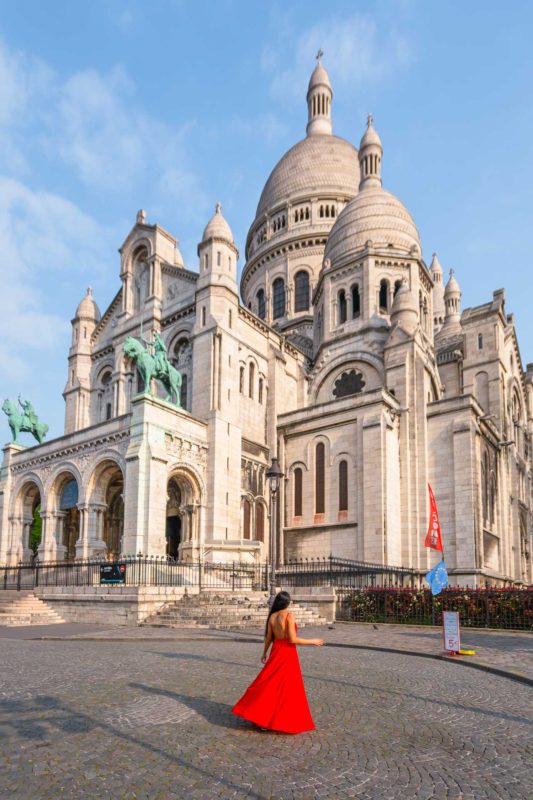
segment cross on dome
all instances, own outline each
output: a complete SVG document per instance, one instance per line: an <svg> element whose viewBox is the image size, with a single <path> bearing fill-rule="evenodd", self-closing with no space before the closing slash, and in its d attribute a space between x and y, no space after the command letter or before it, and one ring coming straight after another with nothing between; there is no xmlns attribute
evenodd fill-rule
<svg viewBox="0 0 533 800"><path fill-rule="evenodd" d="M374 118L372 114L373 113L368 113L367 118L367 128L370 128L373 124Z"/></svg>
<svg viewBox="0 0 533 800"><path fill-rule="evenodd" d="M220 214L221 212L221 203L217 201L216 205L215 206L215 212L216 214Z"/></svg>
<svg viewBox="0 0 533 800"><path fill-rule="evenodd" d="M322 49L320 47L315 57L318 63L321 63L321 58L323 57L324 53Z"/></svg>

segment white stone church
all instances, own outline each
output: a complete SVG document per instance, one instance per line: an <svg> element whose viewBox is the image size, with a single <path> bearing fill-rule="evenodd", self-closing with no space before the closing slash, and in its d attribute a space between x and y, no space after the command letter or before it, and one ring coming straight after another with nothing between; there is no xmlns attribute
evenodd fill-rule
<svg viewBox="0 0 533 800"><path fill-rule="evenodd" d="M423 545L428 523L428 481L437 499L451 584L522 584L531 582L533 365L522 366L513 320L500 288L477 307L462 310L460 285L452 272L447 280L436 254L426 266L416 225L403 203L382 186L382 143L370 117L358 149L332 133L332 88L325 68L318 62L309 82L307 135L282 157L265 184L247 239L240 287L237 280L239 252L219 204L198 245L198 270L185 267L175 237L141 213L120 249L119 290L102 315L89 289L74 314L65 388L65 434L37 446L6 445L0 485L0 564L30 560L30 532L37 507L42 518L41 561L136 553L215 561L264 561L268 559L269 493L265 472L276 454L284 474L279 503L278 540L281 560L329 556L426 570L437 558ZM148 395L123 347L126 336L149 339L156 330L162 335L169 358L182 375L181 409L166 401L158 383Z"/></svg>

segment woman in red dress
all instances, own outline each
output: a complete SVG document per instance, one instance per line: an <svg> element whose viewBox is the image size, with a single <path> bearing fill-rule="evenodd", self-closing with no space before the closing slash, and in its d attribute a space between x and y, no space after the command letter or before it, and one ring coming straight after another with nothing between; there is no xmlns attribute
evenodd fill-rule
<svg viewBox="0 0 533 800"><path fill-rule="evenodd" d="M271 606L266 625L262 661L265 666L232 710L233 713L265 729L294 734L313 730L315 726L309 710L296 645L323 645L323 639L305 639L297 637L297 628L293 615L287 610L292 598L287 592L283 591L277 594ZM267 653L271 644L272 648L267 660Z"/></svg>

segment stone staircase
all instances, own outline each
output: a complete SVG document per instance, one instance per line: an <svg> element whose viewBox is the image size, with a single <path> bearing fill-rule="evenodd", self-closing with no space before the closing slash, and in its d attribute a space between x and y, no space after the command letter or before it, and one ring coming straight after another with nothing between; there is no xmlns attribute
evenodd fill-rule
<svg viewBox="0 0 533 800"><path fill-rule="evenodd" d="M263 628L266 620L268 595L261 592L226 593L216 592L203 592L198 595L187 594L178 600L169 603L143 621L140 625L182 628L233 629ZM327 621L314 611L294 603L290 607L300 628L311 625L325 625Z"/></svg>
<svg viewBox="0 0 533 800"><path fill-rule="evenodd" d="M63 623L64 621L57 612L53 611L47 604L34 595L32 591L5 590L0 592L0 626L45 625Z"/></svg>

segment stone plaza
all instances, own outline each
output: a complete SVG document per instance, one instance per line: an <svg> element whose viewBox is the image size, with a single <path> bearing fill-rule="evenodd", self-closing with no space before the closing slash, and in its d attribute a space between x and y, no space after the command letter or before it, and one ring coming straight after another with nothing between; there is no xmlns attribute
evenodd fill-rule
<svg viewBox="0 0 533 800"><path fill-rule="evenodd" d="M412 637L427 636L426 653L438 644L439 632L402 629L393 635L388 627L336 626L336 630L320 630L328 645L322 649L301 648L300 657L316 730L297 737L262 732L230 714L231 706L260 669L260 636L217 632L131 633L128 640L116 629L64 626L43 631L57 640L38 640L44 629L5 630L0 639L3 666L0 687L0 797L21 800L93 800L175 800L194 799L305 800L355 798L366 800L526 800L533 792L531 749L531 644L525 634L471 634L471 641L506 670L511 664L528 672L530 685L455 663L443 662L378 648L413 648ZM365 649L364 642L373 642L377 649Z"/></svg>

